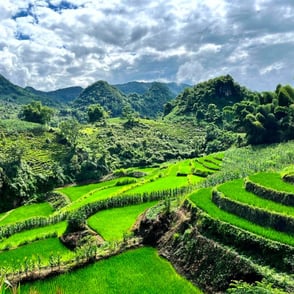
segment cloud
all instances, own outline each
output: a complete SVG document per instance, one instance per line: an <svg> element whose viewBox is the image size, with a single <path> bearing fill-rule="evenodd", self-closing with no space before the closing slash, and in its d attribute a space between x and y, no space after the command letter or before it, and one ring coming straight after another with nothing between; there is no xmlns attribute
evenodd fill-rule
<svg viewBox="0 0 294 294"><path fill-rule="evenodd" d="M112 83L121 83L133 80L161 80L194 83L222 74L230 74L240 83L257 90L265 90L274 89L277 83L292 83L294 63L294 3L290 0L258 0L240 1L220 0L196 1L184 0L96 0L8 0L0 2L0 72L13 82L22 86L30 85L38 89L49 90L75 85L86 86L100 79L106 80Z"/></svg>

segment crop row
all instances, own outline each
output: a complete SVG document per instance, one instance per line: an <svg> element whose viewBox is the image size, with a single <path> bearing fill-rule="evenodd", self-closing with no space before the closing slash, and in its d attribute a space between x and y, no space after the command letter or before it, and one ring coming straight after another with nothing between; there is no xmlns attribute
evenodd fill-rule
<svg viewBox="0 0 294 294"><path fill-rule="evenodd" d="M228 246L232 246L242 253L252 257L263 264L270 265L280 270L289 272L293 272L294 260L294 241L289 235L256 225L237 216L221 210L211 202L211 189L202 189L191 194L188 200L184 201L184 206L191 211L193 217L197 222L200 233L219 242ZM279 242L287 243L291 245L284 244Z"/></svg>
<svg viewBox="0 0 294 294"><path fill-rule="evenodd" d="M268 187L263 186L254 182L249 178L248 177L245 181L245 187L246 191L250 192L263 198L280 203L284 205L294 206L294 193L276 190L273 189Z"/></svg>
<svg viewBox="0 0 294 294"><path fill-rule="evenodd" d="M221 185L217 186L217 190L223 193L227 197L233 200L253 206L259 208L285 215L290 217L294 217L294 207L289 206L285 205L259 197L256 195L245 190L244 187L244 183L243 179L238 179L225 183Z"/></svg>
<svg viewBox="0 0 294 294"><path fill-rule="evenodd" d="M270 227L275 229L279 231L286 232L292 234L294 233L294 218L280 214L272 212L271 211L252 206L232 199L227 197L221 192L213 188L212 195L212 200L217 206L226 211L235 214L252 222L260 225L266 227Z"/></svg>
<svg viewBox="0 0 294 294"><path fill-rule="evenodd" d="M212 201L212 196L211 198L212 188L202 188L196 192L191 194L189 198L192 202L204 211L211 216L220 220L224 222L229 223L233 225L255 234L271 240L294 246L294 241L293 237L288 234L274 230L275 229L260 226L236 215L223 210L216 205Z"/></svg>

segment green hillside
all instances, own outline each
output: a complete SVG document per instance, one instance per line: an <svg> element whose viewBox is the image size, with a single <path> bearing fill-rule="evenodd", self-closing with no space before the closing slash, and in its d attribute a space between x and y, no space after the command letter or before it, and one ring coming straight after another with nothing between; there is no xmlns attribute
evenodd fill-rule
<svg viewBox="0 0 294 294"><path fill-rule="evenodd" d="M141 82L133 81L135 82L130 82L123 84L115 84L114 86L120 90L122 92L127 95L135 93L141 95L145 94L150 88L154 83L158 83L158 82ZM179 83L162 83L160 82L163 86L167 86L170 92L172 93L173 97L175 97L186 88L191 87L190 85Z"/></svg>
<svg viewBox="0 0 294 294"><path fill-rule="evenodd" d="M36 95L53 100L54 102L62 104L66 104L71 102L79 96L79 95L83 90L83 88L79 87L70 87L53 91L47 91L49 92L41 91L37 90L31 87L26 87L25 89Z"/></svg>
<svg viewBox="0 0 294 294"><path fill-rule="evenodd" d="M27 90L16 85L15 85L5 78L4 76L0 75L0 101L2 105L16 104L19 105L30 103L30 102L39 100L43 102L43 104L51 106L55 105L57 103L50 99L46 97L46 98L41 95L38 95Z"/></svg>
<svg viewBox="0 0 294 294"><path fill-rule="evenodd" d="M98 81L88 87L82 91L80 95L73 101L73 107L83 110L86 110L89 105L94 104L99 104L114 117L121 116L123 108L128 104L127 97L123 94L116 88L112 86L105 81Z"/></svg>
<svg viewBox="0 0 294 294"><path fill-rule="evenodd" d="M99 81L83 90L75 100L40 124L27 121L38 116L33 111L27 116L19 116L19 109L30 111L30 106L22 107L40 94L44 100L69 102L82 89L70 88L49 92L28 91L12 84L2 77L0 136L0 292L69 293L80 291L106 293L142 292L151 293L246 293L294 293L294 206L293 164L294 160L293 121L294 89L290 86L278 85L274 92L253 92L239 85L228 75L209 80L185 89L175 100L167 84L159 83L143 84L128 84L140 93L125 94L105 81ZM166 264L156 254L166 258ZM171 269L171 264L181 276ZM8 98L13 92L15 99ZM80 282L87 285L81 289Z"/></svg>

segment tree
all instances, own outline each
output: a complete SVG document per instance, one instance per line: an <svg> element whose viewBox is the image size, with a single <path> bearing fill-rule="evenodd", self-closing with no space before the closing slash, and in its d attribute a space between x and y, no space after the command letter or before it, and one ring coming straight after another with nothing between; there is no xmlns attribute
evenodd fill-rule
<svg viewBox="0 0 294 294"><path fill-rule="evenodd" d="M76 119L69 119L65 121L62 121L59 126L62 137L67 140L67 142L71 145L73 149L76 149L78 136L79 135L79 131L81 127L79 123Z"/></svg>
<svg viewBox="0 0 294 294"><path fill-rule="evenodd" d="M54 110L53 109L46 106L43 106L41 102L39 101L34 101L29 104L24 106L23 107L19 114L19 116L22 120L26 120L26 121L38 123L42 124L46 124L50 121L54 114Z"/></svg>
<svg viewBox="0 0 294 294"><path fill-rule="evenodd" d="M88 116L89 122L94 122L101 121L104 117L105 119L106 113L103 107L99 104L93 104L88 107Z"/></svg>

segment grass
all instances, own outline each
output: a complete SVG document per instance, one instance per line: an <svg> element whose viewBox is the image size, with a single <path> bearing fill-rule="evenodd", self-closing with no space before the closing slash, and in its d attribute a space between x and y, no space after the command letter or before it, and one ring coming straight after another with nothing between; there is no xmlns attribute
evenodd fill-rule
<svg viewBox="0 0 294 294"><path fill-rule="evenodd" d="M215 170L220 170L220 166L217 164L208 160L209 159L203 158L199 158L198 161L200 163L205 167L208 169Z"/></svg>
<svg viewBox="0 0 294 294"><path fill-rule="evenodd" d="M6 248L15 248L19 246L24 243L28 243L39 239L43 239L55 233L57 235L55 236L60 236L64 233L66 229L67 224L65 221L56 224L44 227L33 229L18 233L15 234L6 239L2 240L0 243L0 251Z"/></svg>
<svg viewBox="0 0 294 294"><path fill-rule="evenodd" d="M281 175L278 173L262 172L249 176L250 180L264 187L272 189L283 192L287 192L294 193L294 185L293 185L282 180Z"/></svg>
<svg viewBox="0 0 294 294"><path fill-rule="evenodd" d="M182 160L184 161L180 161L179 165L178 170L179 173L188 174L192 174L192 165L191 160Z"/></svg>
<svg viewBox="0 0 294 294"><path fill-rule="evenodd" d="M43 216L49 216L53 211L52 207L47 203L40 203L38 204L33 204L25 206L20 207L7 212L5 216L3 216L0 220L0 226L2 226L8 224L22 221L28 219L32 217Z"/></svg>
<svg viewBox="0 0 294 294"><path fill-rule="evenodd" d="M158 202L151 202L138 205L129 206L120 208L115 208L99 212L88 219L88 223L90 227L100 234L106 241L119 241L123 239L124 233L128 232L140 214L150 207L156 204Z"/></svg>
<svg viewBox="0 0 294 294"><path fill-rule="evenodd" d="M50 238L42 240L36 241L9 251L4 251L0 253L0 264L2 267L5 266L14 267L18 265L22 264L26 257L30 260L37 260L38 255L41 259L43 264L47 264L49 259L50 255L59 253L63 258L68 255L71 255L71 252L56 238Z"/></svg>
<svg viewBox="0 0 294 294"><path fill-rule="evenodd" d="M110 187L105 189L94 191L88 195L85 195L77 200L78 201L73 202L69 205L65 207L64 206L64 210L73 210L81 207L89 203L90 203L101 200L116 196L120 191L124 191L125 190L125 186L113 186L115 187Z"/></svg>
<svg viewBox="0 0 294 294"><path fill-rule="evenodd" d="M97 262L84 268L42 281L38 281L21 286L21 293L31 293L32 290L39 291L36 293L67 293L72 294L89 293L93 294L98 293L105 293L109 294L114 293L126 294L137 293L168 293L183 294L202 293L186 280L178 275L170 264L165 260L158 256L155 249L147 247L128 251L117 256Z"/></svg>
<svg viewBox="0 0 294 294"><path fill-rule="evenodd" d="M213 172L214 172L214 171L203 165L201 161L194 160L193 162L192 160L192 164L195 171Z"/></svg>
<svg viewBox="0 0 294 294"><path fill-rule="evenodd" d="M289 245L294 246L294 240L293 236L267 228L254 224L246 220L235 215L222 210L215 205L211 200L211 188L203 188L194 193L189 196L189 198L196 206L200 208L207 213L212 217L231 224L243 229L264 237L272 240L284 243Z"/></svg>
<svg viewBox="0 0 294 294"><path fill-rule="evenodd" d="M294 207L283 205L276 202L272 201L259 197L254 194L247 191L244 188L242 179L232 181L228 182L217 187L217 189L231 199L256 207L273 212L275 212L293 217L294 217Z"/></svg>
<svg viewBox="0 0 294 294"><path fill-rule="evenodd" d="M148 193L156 191L161 191L171 189L179 188L188 185L188 181L187 177L183 177L169 176L170 177L165 177L152 181L140 186L134 188L126 192L128 194L135 194Z"/></svg>
<svg viewBox="0 0 294 294"><path fill-rule="evenodd" d="M221 171L209 176L202 186L210 187L233 179L244 178L255 173L264 171L269 172L277 172L288 166L294 162L294 141L289 141L289 142L264 146L249 146L241 148L232 148L226 151L223 158Z"/></svg>
<svg viewBox="0 0 294 294"><path fill-rule="evenodd" d="M72 202L75 201L84 195L94 190L102 189L108 187L113 186L116 184L117 180L112 180L110 181L102 182L85 185L83 185L71 186L60 189L57 190L69 197Z"/></svg>

